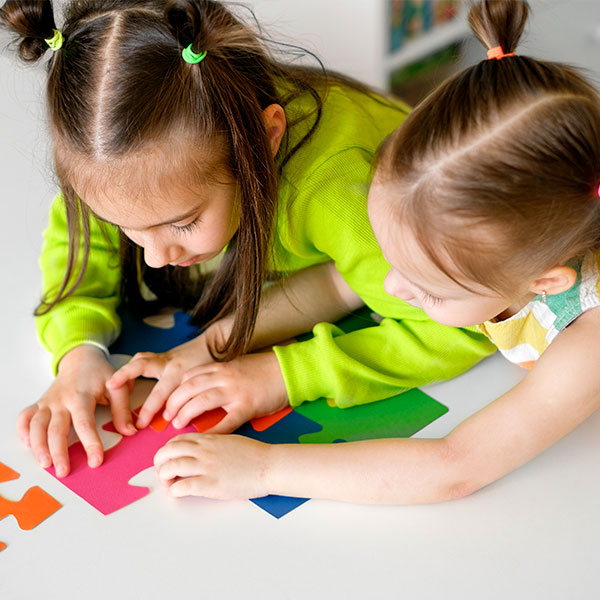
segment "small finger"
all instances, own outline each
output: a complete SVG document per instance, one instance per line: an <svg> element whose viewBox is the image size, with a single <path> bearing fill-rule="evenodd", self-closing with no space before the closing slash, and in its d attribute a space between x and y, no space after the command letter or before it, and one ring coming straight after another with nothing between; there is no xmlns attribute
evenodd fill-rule
<svg viewBox="0 0 600 600"><path fill-rule="evenodd" d="M50 453L55 469L56 476L61 478L68 475L70 468L68 452L67 438L69 434L71 423L69 413L65 410L53 413L48 426L48 444Z"/></svg>
<svg viewBox="0 0 600 600"><path fill-rule="evenodd" d="M179 377L166 375L157 381L140 410L136 425L139 429L147 426L155 415L164 405L167 399L176 388L179 382Z"/></svg>
<svg viewBox="0 0 600 600"><path fill-rule="evenodd" d="M175 418L178 414L183 406L198 397L215 387L214 378L206 375L198 375L189 379L175 388L166 401L165 411L163 413L163 418L169 421ZM187 423L178 425L174 424L177 427L184 427ZM208 409L201 409L195 416L201 413ZM182 423L181 418L178 422Z"/></svg>
<svg viewBox="0 0 600 600"><path fill-rule="evenodd" d="M171 459L161 464L157 471L158 478L165 482L180 477L184 477L197 476L203 474L201 469L200 462L195 458L187 456Z"/></svg>
<svg viewBox="0 0 600 600"><path fill-rule="evenodd" d="M216 389L212 389L196 397L191 399L185 404L173 418L173 426L176 428L182 428L186 426L195 418L209 411L222 407L224 403L224 399L220 390Z"/></svg>
<svg viewBox="0 0 600 600"><path fill-rule="evenodd" d="M31 405L20 412L17 419L16 429L19 437L27 447L31 447L30 436L30 424L31 420L37 411L37 405Z"/></svg>
<svg viewBox="0 0 600 600"><path fill-rule="evenodd" d="M184 456L193 456L197 450L197 439L200 434L194 433L189 434L184 434L173 438L164 446L158 450L154 457L154 465L157 469L163 464L169 460L175 459Z"/></svg>
<svg viewBox="0 0 600 600"><path fill-rule="evenodd" d="M171 497L183 497L192 495L195 496L205 496L206 494L205 478L202 476L196 476L175 480L169 487L168 492Z"/></svg>
<svg viewBox="0 0 600 600"><path fill-rule="evenodd" d="M111 412L116 430L120 433L127 436L134 435L137 431L133 423L132 415L130 407L128 388L122 387L114 390L107 390L108 399L110 404Z"/></svg>
<svg viewBox="0 0 600 600"><path fill-rule="evenodd" d="M93 403L86 405L80 405L72 410L72 418L73 426L85 450L88 460L88 464L91 468L95 468L102 464L104 453L103 447L96 428L93 407Z"/></svg>
<svg viewBox="0 0 600 600"><path fill-rule="evenodd" d="M118 370L107 380L106 385L107 389L116 389L121 387L130 381L134 380L138 377L143 375L146 365L145 360L132 359L132 360Z"/></svg>
<svg viewBox="0 0 600 600"><path fill-rule="evenodd" d="M42 468L47 468L52 465L52 461L47 440L47 430L51 415L49 409L38 409L30 421L30 437L31 447L35 455L38 462Z"/></svg>

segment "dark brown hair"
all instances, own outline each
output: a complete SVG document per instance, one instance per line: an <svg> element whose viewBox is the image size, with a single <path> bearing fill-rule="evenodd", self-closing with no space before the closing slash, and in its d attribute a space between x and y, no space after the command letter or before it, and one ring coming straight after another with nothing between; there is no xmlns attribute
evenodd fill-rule
<svg viewBox="0 0 600 600"><path fill-rule="evenodd" d="M411 228L424 251L439 268L457 282L472 281L501 293L515 293L515 285L600 244L600 200L597 193L600 180L600 99L596 90L574 69L562 64L536 60L518 54L507 58L483 60L439 85L409 116L379 152L379 173L397 194L398 200L394 205L395 216ZM528 2L513 0L486 0L473 5L468 18L475 35L489 49L500 45L506 54L515 51L528 16Z"/></svg>
<svg viewBox="0 0 600 600"><path fill-rule="evenodd" d="M65 38L64 47L53 55L49 63L48 102L51 128L55 142L55 166L65 199L70 236L68 266L62 287L54 298L43 300L36 314L44 314L75 291L84 274L90 249L89 210L72 189L70 156L90 161L102 156L110 162L146 148L145 144L164 141L171 132L183 130L199 143L219 145L226 173L237 183L240 201L240 224L215 274L194 281L188 269L173 267L152 269L143 264L140 249L120 233L122 299L139 311L155 311L157 305L143 301L139 282L143 280L162 304L190 309L197 325L207 325L235 311L232 335L216 353L228 360L246 350L253 330L267 269L272 230L276 212L279 172L318 126L327 86L337 81L367 92L366 87L341 77L299 66L286 65L273 58L264 39L215 0L78 0L67 7L62 32ZM21 36L19 55L26 61L38 60L48 48L43 39L52 37L55 24L51 2L43 0L8 0L0 11L0 22ZM312 97L312 109L295 120L288 115L288 128L276 160L273 156L260 114L270 104L286 105L303 94ZM207 51L207 58L200 64L187 64L180 54L190 43L194 52ZM304 120L306 132L293 146L289 141L289 131Z"/></svg>

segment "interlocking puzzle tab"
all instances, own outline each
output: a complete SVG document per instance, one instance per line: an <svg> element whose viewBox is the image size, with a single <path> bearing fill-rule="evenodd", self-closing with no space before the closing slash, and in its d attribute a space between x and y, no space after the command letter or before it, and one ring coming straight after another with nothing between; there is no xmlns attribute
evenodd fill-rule
<svg viewBox="0 0 600 600"><path fill-rule="evenodd" d="M27 491L19 501L12 501L0 495L0 521L9 515L13 515L22 530L31 530L57 511L62 505L38 486L34 486ZM0 483L17 479L21 475L0 461ZM0 551L4 550L7 546L4 542L0 542Z"/></svg>

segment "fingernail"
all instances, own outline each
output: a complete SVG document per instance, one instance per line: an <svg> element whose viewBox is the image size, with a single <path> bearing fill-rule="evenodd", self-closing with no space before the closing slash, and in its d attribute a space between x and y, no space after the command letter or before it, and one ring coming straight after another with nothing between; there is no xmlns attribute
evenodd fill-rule
<svg viewBox="0 0 600 600"><path fill-rule="evenodd" d="M170 413L166 410L163 413L162 417L167 421L170 421L172 417Z"/></svg>
<svg viewBox="0 0 600 600"><path fill-rule="evenodd" d="M88 463L89 467L94 468L98 467L100 464L100 458L97 456L91 456Z"/></svg>
<svg viewBox="0 0 600 600"><path fill-rule="evenodd" d="M182 425L181 426L181 421L177 418L175 418L172 423L173 423L173 425L176 429L180 429Z"/></svg>
<svg viewBox="0 0 600 600"><path fill-rule="evenodd" d="M47 468L52 465L51 464L51 460L49 455L45 454L41 454L38 458L38 462L42 468Z"/></svg>
<svg viewBox="0 0 600 600"><path fill-rule="evenodd" d="M129 423L127 427L127 431L132 434L138 433L137 432L137 430L133 423Z"/></svg>
<svg viewBox="0 0 600 600"><path fill-rule="evenodd" d="M67 472L67 470L65 466L63 465L61 465L56 468L56 473L58 477L62 477L66 476Z"/></svg>

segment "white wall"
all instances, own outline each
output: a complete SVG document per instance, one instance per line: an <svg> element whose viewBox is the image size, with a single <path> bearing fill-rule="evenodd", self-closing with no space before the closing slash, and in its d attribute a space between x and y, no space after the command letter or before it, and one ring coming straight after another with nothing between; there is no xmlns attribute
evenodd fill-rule
<svg viewBox="0 0 600 600"><path fill-rule="evenodd" d="M320 55L328 67L348 74L374 85L380 85L381 77L377 75L386 51L387 31L385 26L386 0L244 0L243 4L253 7L259 20L274 37L286 41L292 40ZM532 12L520 51L536 57L572 63L589 69L600 81L600 0L530 0ZM467 49L468 61L481 60L484 56L483 48L477 43L469 43Z"/></svg>

